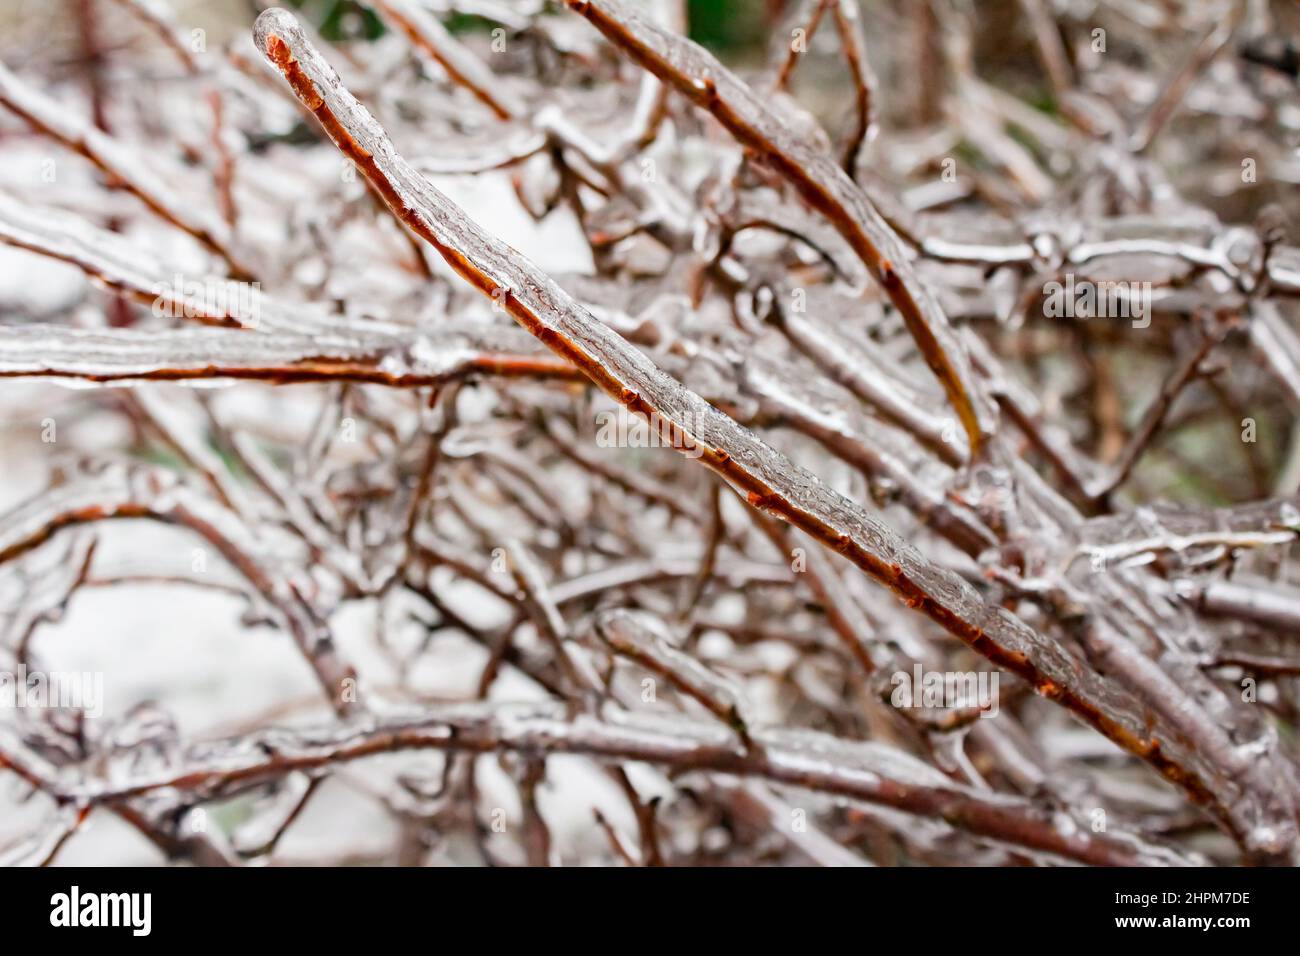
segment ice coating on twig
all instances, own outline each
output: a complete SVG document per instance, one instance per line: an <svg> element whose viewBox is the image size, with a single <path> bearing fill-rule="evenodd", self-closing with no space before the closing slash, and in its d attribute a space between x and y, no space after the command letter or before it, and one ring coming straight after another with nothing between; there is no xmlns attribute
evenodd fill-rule
<svg viewBox="0 0 1300 956"><path fill-rule="evenodd" d="M606 0L571 0L570 6L611 37L625 37L625 49L645 67L717 117L739 140L767 155L777 169L787 176L809 203L827 215L898 307L922 354L948 393L974 450L982 446L993 428L990 409L959 340L955 337L944 314L911 265L900 241L866 195L829 156L790 133L753 91L702 48L650 22L623 4Z"/></svg>
<svg viewBox="0 0 1300 956"><path fill-rule="evenodd" d="M295 640L341 713L351 711L354 701L339 689L350 674L335 656L329 630L303 598L284 563L238 515L201 495L169 473L154 468L112 466L84 473L56 490L0 517L0 563L39 546L55 532L67 526L110 518L149 518L185 527L209 542L252 587Z"/></svg>
<svg viewBox="0 0 1300 956"><path fill-rule="evenodd" d="M481 224L542 263L556 285L687 389L798 462L929 559L875 570L843 524L822 529L723 450L694 441L696 422L642 421L664 397L600 341L579 343L522 298L539 272L510 254L520 295L493 288L455 226L445 252L496 309L432 266L411 204L354 178L382 172L321 102L317 115L348 153L340 157L252 43L209 50L152 0L117 0L133 33L125 47L97 31L96 4L73 5L80 43L68 59L23 54L22 80L132 154L138 190L160 175L182 201L236 223L221 154L238 160L238 222L269 295L224 271L103 170L62 156L58 135L32 121L2 144L10 190L96 222L24 205L0 213L0 374L40 380L4 383L17 501L38 469L45 488L8 517L24 529L0 559L0 659L41 667L68 635L109 656L115 701L145 680L167 692L122 716L71 727L54 707L0 736L0 770L32 793L37 838L11 847L23 862L45 862L101 844L71 810L118 816L169 859L200 864L289 863L302 853L355 862L622 863L1185 863L1201 848L1216 864L1295 862L1295 659L1284 636L1300 630L1294 567L1300 451L1285 433L1300 395L1296 256L1286 224L1286 138L1298 125L1293 76L1251 37L1276 11L1246 20L1238 56L1203 44L1169 70L1164 41L1223 35L1214 11L1185 2L1125 31L1125 54L1076 67L1065 54L1124 13L1104 4L1087 26L1056 4L1023 2L1050 85L1050 106L1021 98L1032 47L974 57L1001 28L977 7L883 11L847 0L799 0L788 24L768 5L770 76L736 60L754 94L685 41L681 2L573 4L604 32L553 2L388 3L385 37L309 38L424 175L467 173L444 187ZM889 295L872 278L846 218L797 151L832 158L881 216L948 319L992 403L996 435L975 453ZM914 588L936 567L1034 629L1029 661L1069 667L1064 685L1042 681L981 631L951 636L975 617ZM292 821L343 790L401 823L396 841L375 846L350 827L308 845ZM1050 289L1068 277L1084 287L1151 285L1150 322L1083 322ZM263 693L267 709L188 746L191 674L225 700ZM493 762L517 795L519 824L489 836L479 767ZM333 634L357 665L362 695L338 654L316 693L286 698ZM1092 703L1182 794L1075 719ZM172 617L158 655L99 602ZM899 702L893 684L918 668L954 680L944 700ZM248 802L254 832L199 830L209 799ZM616 785L593 826L568 784L577 773ZM1236 187L1238 134L1248 134L1264 188ZM129 491L97 468L101 458L152 461ZM506 29L489 35L437 23L470 9ZM542 705L443 706L443 690L468 699L546 698ZM48 15L27 5L14 37L48 36ZM247 666L282 630L302 652ZM877 103L870 63L909 82ZM632 616L639 629L604 642L593 623ZM300 726L298 707L347 716L339 726ZM669 443L706 462L744 492L660 449ZM227 605L228 620L191 618L188 599ZM990 700L961 682L1003 668ZM311 79L293 59L280 64L314 105ZM1134 154L1129 133L1155 118L1149 150Z"/></svg>
<svg viewBox="0 0 1300 956"><path fill-rule="evenodd" d="M356 341L202 328L186 328L148 331L124 329L98 330L39 325L0 328L0 377L43 377L105 383L157 380L251 379L275 382L346 381L376 383L409 388L440 384L466 377L529 376L567 378L576 374L569 364L539 353L510 329L500 330L456 322L416 349L385 339Z"/></svg>
<svg viewBox="0 0 1300 956"><path fill-rule="evenodd" d="M747 747L753 745L749 727L754 723L750 706L737 686L716 674L699 661L675 648L657 622L647 617L620 611L599 616L594 625L597 635L616 653L626 657L669 679L674 685L697 701L736 732Z"/></svg>
<svg viewBox="0 0 1300 956"><path fill-rule="evenodd" d="M432 15L412 0L376 0L376 6L386 20L398 27L422 53L431 57L450 75L454 82L467 88L500 119L511 119L520 115L524 108L502 89L503 84Z"/></svg>
<svg viewBox="0 0 1300 956"><path fill-rule="evenodd" d="M148 164L110 136L81 120L43 93L25 84L4 65L0 63L0 103L12 110L37 129L48 134L68 148L83 155L121 183L162 218L188 233L210 250L220 256L237 272L248 278L252 274L235 250L233 234L225 222L183 200L160 178L147 175Z"/></svg>
<svg viewBox="0 0 1300 956"><path fill-rule="evenodd" d="M543 743L550 752L582 754L605 760L632 759L665 766L716 770L759 778L899 809L906 813L944 820L978 835L1059 858L1104 865L1186 865L1195 861L1124 837L1096 834L1080 827L1063 833L1046 813L1024 798L980 792L953 782L929 766L893 748L873 742L846 742L821 733L760 727L754 729L755 750L746 752L727 728L678 717L571 715L561 704L473 704L429 707L414 715L360 720L345 726L275 730L229 742L219 741L191 747L183 774L145 773L114 786L84 792L72 787L69 797L102 804L171 786L211 799L230 789L275 780L289 774L385 752L426 749L474 752L512 751L525 753Z"/></svg>
<svg viewBox="0 0 1300 956"><path fill-rule="evenodd" d="M1137 702L1002 609L989 607L960 577L932 563L875 518L835 492L685 388L588 313L518 253L482 231L399 155L379 125L339 82L337 76L307 42L291 14L275 8L260 15L254 33L259 46L287 77L302 102L317 116L340 148L360 166L399 217L433 244L455 270L483 292L503 301L513 316L551 348L572 361L617 401L674 427L703 452L703 460L749 497L751 503L790 521L849 558L924 613L997 663L1023 676L1041 692L1061 702L1117 742L1160 767L1169 777L1209 798L1208 771L1191 756L1183 767L1171 738L1150 736L1151 715Z"/></svg>

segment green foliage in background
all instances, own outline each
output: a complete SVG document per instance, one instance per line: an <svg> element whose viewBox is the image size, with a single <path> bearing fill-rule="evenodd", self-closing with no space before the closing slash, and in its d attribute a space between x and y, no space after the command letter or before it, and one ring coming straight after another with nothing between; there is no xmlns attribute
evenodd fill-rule
<svg viewBox="0 0 1300 956"><path fill-rule="evenodd" d="M723 56L741 56L762 51L765 41L764 0L689 0L688 11L692 38ZM382 21L368 5L357 0L290 0L291 4L329 40L358 39L374 40L386 33ZM476 16L454 13L443 21L452 33L480 32L491 29L492 23Z"/></svg>
<svg viewBox="0 0 1300 956"><path fill-rule="evenodd" d="M723 54L743 54L764 49L765 42L764 0L689 0L688 7L691 37L706 47Z"/></svg>
<svg viewBox="0 0 1300 956"><path fill-rule="evenodd" d="M325 39L334 41L362 37L368 40L373 40L384 34L385 30L381 20L369 6L352 0L290 0L291 4L303 14L304 18L314 25Z"/></svg>

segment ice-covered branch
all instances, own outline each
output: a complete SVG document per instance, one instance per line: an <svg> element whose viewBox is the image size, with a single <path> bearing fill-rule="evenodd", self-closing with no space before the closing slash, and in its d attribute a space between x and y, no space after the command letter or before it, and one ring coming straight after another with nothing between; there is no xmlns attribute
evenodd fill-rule
<svg viewBox="0 0 1300 956"><path fill-rule="evenodd" d="M970 834L1025 851L1097 865L1181 865L1189 861L1122 835L1100 834L1062 819L1022 798L983 793L958 785L918 760L879 743L842 741L824 734L759 727L753 729L754 748L746 749L726 727L682 719L651 718L645 715L573 716L563 705L467 705L427 708L416 717L373 720L355 726L303 731L273 729L236 740L193 746L178 769L113 784L46 776L29 766L25 771L56 795L93 804L110 803L168 787L204 801L299 772L318 772L378 754L427 749L470 754L500 752L579 754L610 761L641 761L683 771L694 770L757 778L801 789L887 807L941 821ZM0 751L0 758L22 767L23 754Z"/></svg>
<svg viewBox="0 0 1300 956"><path fill-rule="evenodd" d="M96 330L45 325L0 327L0 377L43 377L106 383L128 383L136 381L255 380L274 384L335 381L378 384L406 388L445 384L465 378L515 377L573 379L577 373L571 364L530 349L511 351L514 335L499 335L471 326L449 326L432 341L422 340L413 348L398 346L366 348L348 343L294 336L199 328L162 330Z"/></svg>
<svg viewBox="0 0 1300 956"><path fill-rule="evenodd" d="M4 65L0 63L0 103L22 118L35 129L89 160L113 181L134 195L163 220L190 235L226 262L237 278L251 279L257 272L237 249L235 238L227 223L182 198L159 177L148 172L150 163L116 140L78 117L61 104L21 80Z"/></svg>
<svg viewBox="0 0 1300 956"><path fill-rule="evenodd" d="M169 473L155 468L110 466L55 487L0 518L0 565L9 562L40 546L64 529L115 519L148 519L185 528L212 546L246 581L256 595L272 610L279 624L289 633L312 666L334 709L343 714L356 710L355 676L338 656L328 628L304 597L288 568L236 514L199 494Z"/></svg>
<svg viewBox="0 0 1300 956"><path fill-rule="evenodd" d="M1218 817L1240 840L1254 839L1256 820L1243 820L1233 784L1179 745L1178 734L1166 733L1160 720L1120 689L1003 609L988 605L963 579L925 558L873 515L833 491L668 376L647 357L601 323L523 257L482 230L403 160L381 129L306 40L291 14L271 9L257 20L257 42L337 145L364 172L398 218L428 241L466 281L501 304L517 321L558 354L571 361L610 397L654 423L662 437L712 468L757 507L804 530L820 543L842 554L917 610L990 660L1017 675L1216 810ZM698 76L680 63L680 43L637 21L627 28L631 15L605 0L582 5L586 13L630 45L666 79ZM733 90L727 73L690 87L706 103L726 103L733 94L751 108L753 95ZM834 192L855 189L831 163ZM970 427L971 442L977 446L984 432ZM825 158L807 157L820 170ZM727 96L718 96L719 84L726 84Z"/></svg>
<svg viewBox="0 0 1300 956"><path fill-rule="evenodd" d="M636 61L700 107L709 111L740 141L758 153L792 183L809 204L828 217L871 272L902 315L923 357L944 387L974 450L982 448L994 427L992 415L962 347L951 330L946 316L916 273L901 242L864 193L833 160L787 128L747 85L699 46L644 19L623 4L612 0L573 0L569 4Z"/></svg>

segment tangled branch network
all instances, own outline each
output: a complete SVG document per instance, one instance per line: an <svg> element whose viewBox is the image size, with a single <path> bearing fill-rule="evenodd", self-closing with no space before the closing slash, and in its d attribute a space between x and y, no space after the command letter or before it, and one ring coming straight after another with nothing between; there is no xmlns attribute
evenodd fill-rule
<svg viewBox="0 0 1300 956"><path fill-rule="evenodd" d="M1300 426L1300 251L1289 244L1300 129L1294 49L1300 18L1288 2L794 0L712 5L671 0L380 0L262 10L252 25L150 0L67 0L21 17L0 50L0 384L6 460L0 538L0 857L10 863L92 862L703 865L1220 865L1300 863L1295 731L1300 720Z"/></svg>

